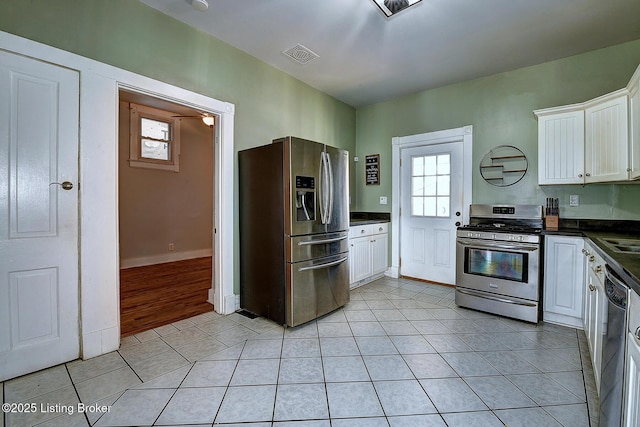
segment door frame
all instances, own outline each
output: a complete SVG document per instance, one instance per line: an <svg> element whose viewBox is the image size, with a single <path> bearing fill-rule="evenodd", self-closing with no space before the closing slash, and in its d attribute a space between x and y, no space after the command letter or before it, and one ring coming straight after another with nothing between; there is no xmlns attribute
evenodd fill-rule
<svg viewBox="0 0 640 427"><path fill-rule="evenodd" d="M472 200L472 145L473 127L469 125L458 128L392 138L392 202L391 225L391 266L387 272L389 276L396 278L400 277L401 270L400 261L400 213L402 188L400 166L400 161L403 149L448 143L463 142L463 172L462 176L463 196L463 206L461 219L463 224L468 224L468 208Z"/></svg>
<svg viewBox="0 0 640 427"><path fill-rule="evenodd" d="M216 142L216 157L214 167L215 192L214 197L215 210L214 227L217 231L214 238L214 284L208 296L220 314L231 314L236 308L236 296L234 292L234 184L235 163L234 154L234 123L235 105L53 47L0 31L0 49L75 70L80 73L79 162L79 291L81 357L85 359L117 350L120 344L118 222L118 93L120 89L128 89L214 113L220 118Z"/></svg>

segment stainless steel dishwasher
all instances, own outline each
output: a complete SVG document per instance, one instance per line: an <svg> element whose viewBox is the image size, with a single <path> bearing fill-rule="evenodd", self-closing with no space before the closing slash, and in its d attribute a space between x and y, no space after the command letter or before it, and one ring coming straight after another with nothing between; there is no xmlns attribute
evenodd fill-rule
<svg viewBox="0 0 640 427"><path fill-rule="evenodd" d="M619 276L607 265L605 269L605 291L607 298L607 321L603 339L600 396L600 412L599 427L620 427L622 419L625 355L627 323L627 305L629 288Z"/></svg>

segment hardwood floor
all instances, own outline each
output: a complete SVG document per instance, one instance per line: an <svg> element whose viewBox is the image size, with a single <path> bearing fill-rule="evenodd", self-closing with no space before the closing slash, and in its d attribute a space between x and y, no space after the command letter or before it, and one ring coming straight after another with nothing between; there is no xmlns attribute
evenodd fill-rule
<svg viewBox="0 0 640 427"><path fill-rule="evenodd" d="M213 306L207 302L208 294L212 280L212 257L206 257L161 264L124 269L120 269L120 301L121 335L125 336L137 333L174 322L213 310Z"/></svg>

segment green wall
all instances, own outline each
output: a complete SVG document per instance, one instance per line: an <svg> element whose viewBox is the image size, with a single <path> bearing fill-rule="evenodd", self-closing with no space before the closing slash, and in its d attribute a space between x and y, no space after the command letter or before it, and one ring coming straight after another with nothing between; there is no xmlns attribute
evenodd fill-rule
<svg viewBox="0 0 640 427"><path fill-rule="evenodd" d="M356 174L356 193L355 210L389 212L390 206L379 205L379 196L391 196L391 138L397 136L402 136L473 125L473 203L525 203L544 204L546 197L559 197L562 217L640 219L640 184L569 186L537 186L537 122L532 110L586 101L624 87L640 62L640 40L631 42L563 59L418 93L386 102L357 109L357 133L356 154L362 158L368 154L381 154L381 186L364 186L364 162L353 163ZM529 170L521 182L509 187L499 188L486 183L480 175L478 166L485 154L493 147L504 144L519 147L529 159ZM568 207L570 194L580 194L580 207Z"/></svg>
<svg viewBox="0 0 640 427"><path fill-rule="evenodd" d="M236 105L235 142L238 149L270 143L272 139L290 134L309 139L322 141L351 151L355 150L355 109L325 94L225 43L134 0L1 0L0 5L0 30L40 42L227 102Z"/></svg>
<svg viewBox="0 0 640 427"><path fill-rule="evenodd" d="M0 30L62 49L67 51L184 88L210 97L235 104L235 151L270 143L273 138L290 135L319 141L355 152L356 113L354 108L323 93L231 46L205 33L190 27L135 0L0 0ZM236 292L238 287L238 232L236 223L234 232L235 240ZM350 190L353 195L355 189L355 178L352 171ZM235 192L237 196L238 181L236 173ZM235 219L238 212L236 195Z"/></svg>
<svg viewBox="0 0 640 427"><path fill-rule="evenodd" d="M364 186L364 162L351 163L351 180L352 210L389 212L391 205L378 205L379 196L388 196L391 203L391 138L470 125L474 126L473 173L473 203L543 203L546 197L559 197L561 201L561 216L580 218L611 218L640 219L640 185L603 185L538 187L537 182L537 124L532 110L584 101L624 87L640 61L640 40L526 68L417 93L394 100L355 109L204 33L188 26L134 0L1 0L0 5L0 30L56 47L121 68L235 104L235 138L236 150L269 143L273 138L289 134L348 149L354 155L381 154L381 186ZM530 160L529 172L521 182L505 189L499 189L483 182L477 166L488 149L503 144L515 145L523 150ZM580 194L581 206L574 208L567 207L569 194Z"/></svg>

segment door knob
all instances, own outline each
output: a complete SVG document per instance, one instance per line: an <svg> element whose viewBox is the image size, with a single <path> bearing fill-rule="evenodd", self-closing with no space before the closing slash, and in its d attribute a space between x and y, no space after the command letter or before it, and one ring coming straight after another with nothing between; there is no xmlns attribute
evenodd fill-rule
<svg viewBox="0 0 640 427"><path fill-rule="evenodd" d="M69 190L73 189L73 183L69 181L65 181L61 183L56 182L50 183L50 186L56 184L54 185L59 185L61 186L63 190Z"/></svg>

